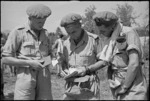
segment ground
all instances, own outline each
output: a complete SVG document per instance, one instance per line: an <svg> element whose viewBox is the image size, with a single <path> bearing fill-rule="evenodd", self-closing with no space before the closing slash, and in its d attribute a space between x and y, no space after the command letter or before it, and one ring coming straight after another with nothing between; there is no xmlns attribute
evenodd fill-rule
<svg viewBox="0 0 150 101"><path fill-rule="evenodd" d="M52 89L53 99L56 100L61 100L62 98L62 96L64 92L64 86L65 80L64 82L63 78L57 77L56 75L56 71L53 67L53 69L51 69L51 77ZM15 83L16 79L15 75L14 77L11 77L9 74L9 70L5 70L4 73L4 88L5 100L13 100L14 90L14 85ZM106 72L104 68L101 73L103 74L100 74L104 76L102 77L101 77L100 88L101 88L100 93L101 100L111 100L112 98L111 93L108 86L108 83L105 77L106 76ZM148 63L147 61L146 66L145 72L146 70L147 81L149 81L149 61Z"/></svg>

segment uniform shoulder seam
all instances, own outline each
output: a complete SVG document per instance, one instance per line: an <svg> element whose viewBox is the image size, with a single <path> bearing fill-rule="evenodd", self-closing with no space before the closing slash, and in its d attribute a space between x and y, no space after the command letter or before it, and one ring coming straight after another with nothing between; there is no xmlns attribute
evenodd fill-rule
<svg viewBox="0 0 150 101"><path fill-rule="evenodd" d="M98 35L88 32L87 31L88 36L93 37L91 38L97 39L98 37Z"/></svg>
<svg viewBox="0 0 150 101"><path fill-rule="evenodd" d="M13 29L20 30L25 29L25 26L18 26Z"/></svg>

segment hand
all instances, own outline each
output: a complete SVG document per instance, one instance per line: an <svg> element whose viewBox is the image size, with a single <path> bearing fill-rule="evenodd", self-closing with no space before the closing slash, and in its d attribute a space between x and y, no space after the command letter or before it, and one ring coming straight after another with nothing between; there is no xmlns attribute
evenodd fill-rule
<svg viewBox="0 0 150 101"><path fill-rule="evenodd" d="M42 68L44 68L44 67L40 62L39 60L27 60L30 67L36 70L38 70Z"/></svg>
<svg viewBox="0 0 150 101"><path fill-rule="evenodd" d="M77 76L78 72L77 72L76 68L68 68L70 69L66 69L64 70L65 76L64 74L64 79L67 79Z"/></svg>
<svg viewBox="0 0 150 101"><path fill-rule="evenodd" d="M113 80L109 79L108 82L109 82L109 86L112 88L116 88L120 85L118 84Z"/></svg>
<svg viewBox="0 0 150 101"><path fill-rule="evenodd" d="M65 77L69 74L69 70L67 69L63 70L62 69L61 74L64 78Z"/></svg>
<svg viewBox="0 0 150 101"><path fill-rule="evenodd" d="M76 69L78 73L78 76L84 76L86 73L86 67L77 67L77 69Z"/></svg>
<svg viewBox="0 0 150 101"><path fill-rule="evenodd" d="M67 74L69 74L69 70L68 69L64 69L65 74L69 75Z"/></svg>
<svg viewBox="0 0 150 101"><path fill-rule="evenodd" d="M121 86L117 88L115 92L115 96L117 96L123 94L127 91L127 88L123 87L125 86Z"/></svg>
<svg viewBox="0 0 150 101"><path fill-rule="evenodd" d="M69 74L67 73L66 72L62 70L61 72L61 76L64 77L65 77Z"/></svg>

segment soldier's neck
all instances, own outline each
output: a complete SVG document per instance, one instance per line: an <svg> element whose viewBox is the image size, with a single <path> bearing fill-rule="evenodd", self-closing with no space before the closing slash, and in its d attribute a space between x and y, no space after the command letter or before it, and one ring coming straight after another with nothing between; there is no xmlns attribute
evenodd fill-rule
<svg viewBox="0 0 150 101"><path fill-rule="evenodd" d="M40 35L40 31L42 30L39 30L35 29L29 22L29 25L33 34L34 34L38 39Z"/></svg>
<svg viewBox="0 0 150 101"><path fill-rule="evenodd" d="M40 30L33 30L38 37L40 34Z"/></svg>
<svg viewBox="0 0 150 101"><path fill-rule="evenodd" d="M75 42L76 46L82 39L84 34L84 30L82 30L80 35L78 39L73 41Z"/></svg>
<svg viewBox="0 0 150 101"><path fill-rule="evenodd" d="M37 30L33 28L31 28L33 34L34 34L38 39L40 35L40 31L42 30Z"/></svg>

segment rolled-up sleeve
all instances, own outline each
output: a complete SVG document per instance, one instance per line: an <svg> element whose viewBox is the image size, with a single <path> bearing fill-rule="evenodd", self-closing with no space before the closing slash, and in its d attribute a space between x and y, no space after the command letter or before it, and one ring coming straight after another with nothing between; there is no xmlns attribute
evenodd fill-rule
<svg viewBox="0 0 150 101"><path fill-rule="evenodd" d="M140 56L143 54L142 48L139 36L138 37L138 33L133 30L131 30L131 31L127 33L127 42L128 44L127 51L134 49L138 52Z"/></svg>
<svg viewBox="0 0 150 101"><path fill-rule="evenodd" d="M21 39L20 36L21 32L20 34L17 29L15 29L11 31L5 44L3 49L2 56L10 56L14 57L16 55L16 51L18 50L21 43Z"/></svg>

